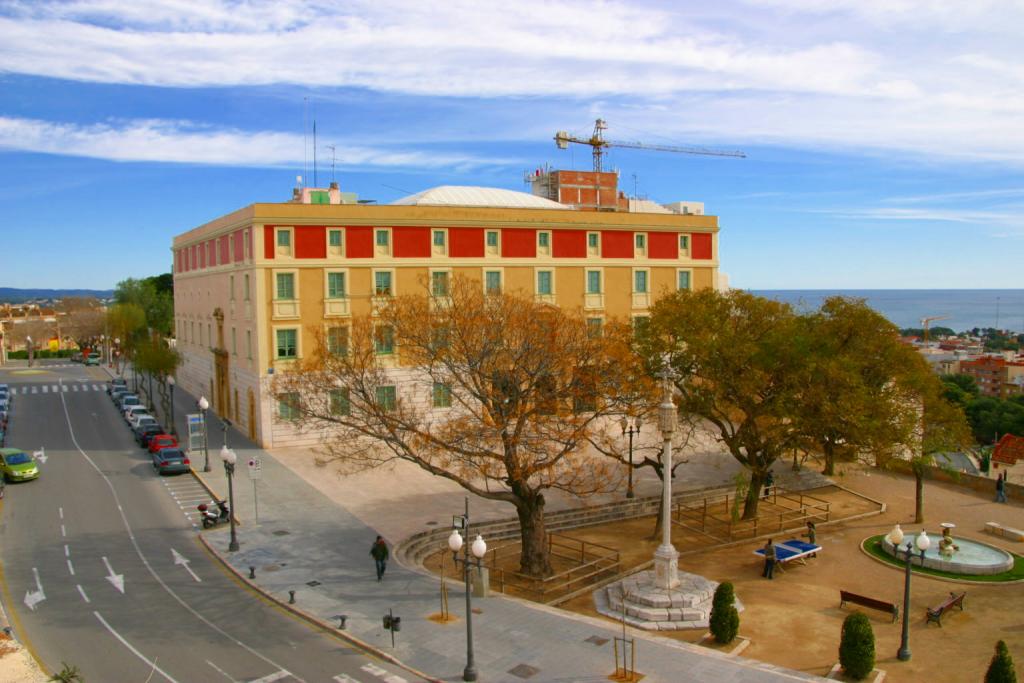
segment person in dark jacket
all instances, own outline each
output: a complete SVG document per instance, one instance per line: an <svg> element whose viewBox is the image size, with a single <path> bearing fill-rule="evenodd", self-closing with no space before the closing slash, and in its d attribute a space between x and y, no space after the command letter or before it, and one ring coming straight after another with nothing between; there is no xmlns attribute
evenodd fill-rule
<svg viewBox="0 0 1024 683"><path fill-rule="evenodd" d="M370 555L374 558L376 566L377 580L381 582L386 569L387 561L389 557L389 551L387 545L382 536L378 535L370 550Z"/></svg>
<svg viewBox="0 0 1024 683"><path fill-rule="evenodd" d="M1005 477L1006 473L1004 472L997 475L996 488L996 502L1006 503L1007 499L1005 491L1006 478Z"/></svg>
<svg viewBox="0 0 1024 683"><path fill-rule="evenodd" d="M769 470L763 484L763 497L766 501L770 495L771 489L774 485L774 479L773 472Z"/></svg>
<svg viewBox="0 0 1024 683"><path fill-rule="evenodd" d="M768 540L764 547L764 555L765 559L764 568L762 576L769 579L773 579L773 574L776 561L776 549L771 538Z"/></svg>

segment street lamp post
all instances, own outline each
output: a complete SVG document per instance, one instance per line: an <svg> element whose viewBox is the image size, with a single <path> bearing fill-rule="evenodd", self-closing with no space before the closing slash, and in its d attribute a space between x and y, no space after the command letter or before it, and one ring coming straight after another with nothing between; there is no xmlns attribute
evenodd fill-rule
<svg viewBox="0 0 1024 683"><path fill-rule="evenodd" d="M911 568L914 549L919 550L922 560L922 566L925 552L930 546L930 540L923 528L916 539L907 538L906 546L902 549L905 553L906 561L902 631L900 647L896 657L901 661L907 661L911 659L911 652L909 646L909 608L911 584ZM898 523L887 535L888 540L893 544L897 558L899 559L900 545L904 539L904 534Z"/></svg>
<svg viewBox="0 0 1024 683"><path fill-rule="evenodd" d="M116 347L114 352L118 360L116 368L115 368L120 376L122 372L120 360L120 337L114 339L114 346Z"/></svg>
<svg viewBox="0 0 1024 683"><path fill-rule="evenodd" d="M237 459L236 453L225 446L220 450L220 456L224 464L225 472L228 480L229 494L229 509L230 539L228 551L233 552L240 550L236 535L235 520L235 509L233 495L233 476Z"/></svg>
<svg viewBox="0 0 1024 683"><path fill-rule="evenodd" d="M471 588L470 579L471 579L470 550L476 559L476 564L478 569L487 549L486 543L479 533L471 544L465 544L458 530L460 528L464 529L468 539L469 533L469 500L466 496L465 503L465 515L454 517L453 532L448 539L448 545L452 552L456 567L458 563L458 553L460 549L464 550L463 566L466 598L467 652L467 663L463 673L463 681L476 681L478 676L474 658L472 623Z"/></svg>
<svg viewBox="0 0 1024 683"><path fill-rule="evenodd" d="M204 463L204 472L210 472L211 468L209 462L208 441L207 434L207 421L206 417L209 406L209 403L205 396L201 396L197 404L201 412L202 417L203 437Z"/></svg>
<svg viewBox="0 0 1024 683"><path fill-rule="evenodd" d="M663 397L658 409L659 413L659 421L658 425L663 437L662 460L663 483L662 500L662 543L654 552L655 587L670 590L679 585L678 570L678 553L671 542L671 510L672 438L676 425L676 407L673 401L672 371L666 354L660 375L663 385Z"/></svg>
<svg viewBox="0 0 1024 683"><path fill-rule="evenodd" d="M169 389L170 401L170 424L171 434L176 437L176 433L174 415L174 394L175 380L172 374L167 376L167 384Z"/></svg>
<svg viewBox="0 0 1024 683"><path fill-rule="evenodd" d="M32 336L26 336L27 348L27 364L30 368L33 364L34 357L32 340Z"/></svg>
<svg viewBox="0 0 1024 683"><path fill-rule="evenodd" d="M628 417L624 415L620 421L623 435L628 435L628 445L629 461L627 470L628 476L628 480L626 498L634 498L633 479L633 439L634 435L639 435L640 431L640 418L636 417L632 423Z"/></svg>

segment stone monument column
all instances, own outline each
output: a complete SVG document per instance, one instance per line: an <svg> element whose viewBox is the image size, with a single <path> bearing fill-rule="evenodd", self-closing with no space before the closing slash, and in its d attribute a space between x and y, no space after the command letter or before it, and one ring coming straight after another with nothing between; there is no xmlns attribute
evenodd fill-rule
<svg viewBox="0 0 1024 683"><path fill-rule="evenodd" d="M663 477L662 508L662 542L653 555L655 572L654 583L657 588L671 590L679 585L678 568L678 553L671 542L671 513L672 437L676 427L676 407L672 399L673 393L672 374L666 354L660 375L663 383L663 398L659 408L659 428L663 437L662 464Z"/></svg>

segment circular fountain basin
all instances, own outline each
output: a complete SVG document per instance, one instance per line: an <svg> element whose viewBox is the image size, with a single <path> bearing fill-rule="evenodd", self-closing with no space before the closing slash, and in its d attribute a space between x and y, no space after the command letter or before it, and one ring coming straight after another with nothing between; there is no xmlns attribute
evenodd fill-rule
<svg viewBox="0 0 1024 683"><path fill-rule="evenodd" d="M976 541L954 536L954 541L960 550L944 555L939 553L940 534L928 534L931 545L924 555L923 566L947 572L969 575L977 575L998 574L1013 568L1014 560L1011 554L997 547ZM883 550L891 555L896 555L893 544L884 536L881 542ZM905 560L904 550L908 539L916 538L915 534L908 533L902 544L899 558ZM921 561L920 551L915 549L913 564L918 566Z"/></svg>

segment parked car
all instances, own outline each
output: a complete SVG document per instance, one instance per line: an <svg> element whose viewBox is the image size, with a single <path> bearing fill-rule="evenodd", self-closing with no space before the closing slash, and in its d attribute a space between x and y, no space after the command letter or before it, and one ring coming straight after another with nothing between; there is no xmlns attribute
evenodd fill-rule
<svg viewBox="0 0 1024 683"><path fill-rule="evenodd" d="M165 448L178 448L179 446L177 439L173 436L165 433L161 433L150 436L148 443L148 449L150 453L154 453Z"/></svg>
<svg viewBox="0 0 1024 683"><path fill-rule="evenodd" d="M124 419L130 426L134 426L132 423L132 419L140 415L149 415L148 410L145 406L139 405L134 405L127 408L124 414Z"/></svg>
<svg viewBox="0 0 1024 683"><path fill-rule="evenodd" d="M84 359L84 365L89 366L100 366L101 357L99 353L91 353Z"/></svg>
<svg viewBox="0 0 1024 683"><path fill-rule="evenodd" d="M82 363L84 360L83 354L80 352L76 352L70 356L71 362Z"/></svg>
<svg viewBox="0 0 1024 683"><path fill-rule="evenodd" d="M127 387L117 387L112 389L110 394L112 402L116 405L119 405L120 399L125 395L130 393Z"/></svg>
<svg viewBox="0 0 1024 683"><path fill-rule="evenodd" d="M164 430L162 426L154 422L147 422L134 430L136 440L140 447L147 448L152 437L159 435L164 434Z"/></svg>
<svg viewBox="0 0 1024 683"><path fill-rule="evenodd" d="M0 448L0 472L6 481L25 481L34 479L39 476L39 470L36 462L31 456L20 449L12 448Z"/></svg>
<svg viewBox="0 0 1024 683"><path fill-rule="evenodd" d="M106 391L109 396L115 388L126 388L127 384L126 379L118 377L110 380L107 383Z"/></svg>
<svg viewBox="0 0 1024 683"><path fill-rule="evenodd" d="M183 451L178 448L165 448L151 454L153 465L159 474L185 473L190 471L190 462Z"/></svg>

